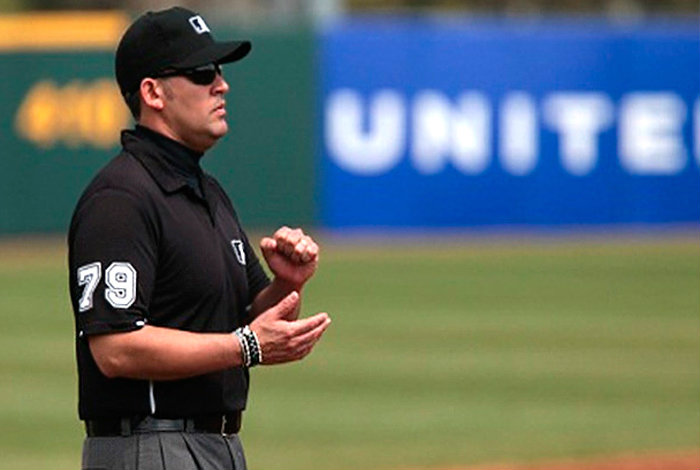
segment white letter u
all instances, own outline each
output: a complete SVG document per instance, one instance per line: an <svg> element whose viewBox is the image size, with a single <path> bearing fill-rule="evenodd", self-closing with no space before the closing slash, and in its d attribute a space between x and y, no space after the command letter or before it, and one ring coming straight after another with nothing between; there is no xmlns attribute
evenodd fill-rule
<svg viewBox="0 0 700 470"><path fill-rule="evenodd" d="M326 104L325 115L325 130L326 144L330 157L338 166L351 173L368 176L378 175L387 172L396 165L403 155L405 144L405 107L403 99L398 92L391 90L379 90L370 100L368 122L365 130L362 98L358 92L348 89L340 89L330 94Z"/></svg>

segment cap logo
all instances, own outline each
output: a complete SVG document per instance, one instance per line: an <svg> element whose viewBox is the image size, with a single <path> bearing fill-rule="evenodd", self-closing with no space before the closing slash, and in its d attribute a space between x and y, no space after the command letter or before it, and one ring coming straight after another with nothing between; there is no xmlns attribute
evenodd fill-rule
<svg viewBox="0 0 700 470"><path fill-rule="evenodd" d="M210 29L201 16L197 15L189 18L189 22L192 26L195 31L199 34L204 34L202 33L210 32Z"/></svg>

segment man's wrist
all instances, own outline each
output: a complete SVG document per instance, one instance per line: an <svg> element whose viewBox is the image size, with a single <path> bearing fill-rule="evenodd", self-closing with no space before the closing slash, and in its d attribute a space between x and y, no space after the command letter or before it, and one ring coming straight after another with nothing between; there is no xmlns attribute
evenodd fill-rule
<svg viewBox="0 0 700 470"><path fill-rule="evenodd" d="M293 291L296 291L300 293L303 288L305 284L305 281L301 282L294 282L286 279L279 276L275 276L273 280L273 284L275 284L281 292L289 293Z"/></svg>
<svg viewBox="0 0 700 470"><path fill-rule="evenodd" d="M241 350L242 365L245 367L250 368L262 363L263 359L262 354L262 349L260 343L256 334L247 325L236 329L232 334L236 336L239 342Z"/></svg>

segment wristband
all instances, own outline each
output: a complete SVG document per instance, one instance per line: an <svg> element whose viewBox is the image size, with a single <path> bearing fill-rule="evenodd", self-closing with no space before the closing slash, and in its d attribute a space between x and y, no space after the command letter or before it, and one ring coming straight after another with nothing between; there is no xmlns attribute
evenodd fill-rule
<svg viewBox="0 0 700 470"><path fill-rule="evenodd" d="M241 348L242 364L243 366L248 367L250 363L249 354L248 350L247 343L243 335L240 328L236 330L235 329L234 334L238 340Z"/></svg>
<svg viewBox="0 0 700 470"><path fill-rule="evenodd" d="M262 352L260 344L256 334L246 325L235 330L234 333L238 339L241 347L243 364L246 367L252 367L262 363Z"/></svg>

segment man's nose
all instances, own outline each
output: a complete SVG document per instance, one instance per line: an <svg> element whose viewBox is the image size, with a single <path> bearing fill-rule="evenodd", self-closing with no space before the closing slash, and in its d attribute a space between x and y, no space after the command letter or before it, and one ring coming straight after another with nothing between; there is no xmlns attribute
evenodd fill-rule
<svg viewBox="0 0 700 470"><path fill-rule="evenodd" d="M217 76L214 83L214 92L217 93L225 94L229 91L230 87L228 83L223 76L224 75L217 74Z"/></svg>

